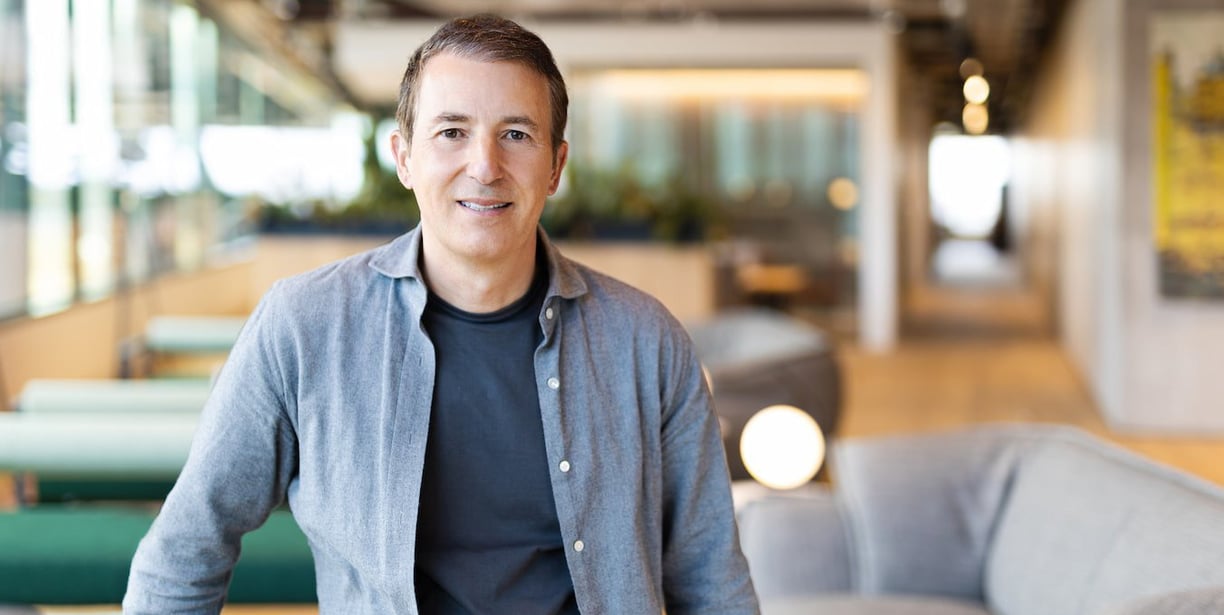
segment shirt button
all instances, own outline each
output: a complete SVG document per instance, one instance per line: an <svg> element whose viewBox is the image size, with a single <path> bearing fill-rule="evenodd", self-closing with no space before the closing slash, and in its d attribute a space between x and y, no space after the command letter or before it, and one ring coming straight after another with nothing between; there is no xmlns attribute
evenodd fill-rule
<svg viewBox="0 0 1224 615"><path fill-rule="evenodd" d="M553 308L550 307L545 309L545 318L551 320L554 316L554 312Z"/></svg>
<svg viewBox="0 0 1224 615"><path fill-rule="evenodd" d="M559 465L560 472L567 473L571 470L571 463L566 460L562 460Z"/></svg>
<svg viewBox="0 0 1224 615"><path fill-rule="evenodd" d="M582 540L578 540L574 543L573 547L576 552L582 552L586 546Z"/></svg>
<svg viewBox="0 0 1224 615"><path fill-rule="evenodd" d="M559 380L554 377L548 379L547 384L549 388L555 390L559 388L560 384Z"/></svg>

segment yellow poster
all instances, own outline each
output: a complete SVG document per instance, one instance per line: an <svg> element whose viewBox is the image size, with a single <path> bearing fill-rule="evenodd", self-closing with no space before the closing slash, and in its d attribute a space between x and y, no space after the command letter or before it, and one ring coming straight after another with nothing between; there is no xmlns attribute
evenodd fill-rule
<svg viewBox="0 0 1224 615"><path fill-rule="evenodd" d="M1159 257L1159 277L1162 294L1171 297L1205 297L1224 298L1224 11L1178 12L1156 14L1151 25L1154 235Z"/></svg>

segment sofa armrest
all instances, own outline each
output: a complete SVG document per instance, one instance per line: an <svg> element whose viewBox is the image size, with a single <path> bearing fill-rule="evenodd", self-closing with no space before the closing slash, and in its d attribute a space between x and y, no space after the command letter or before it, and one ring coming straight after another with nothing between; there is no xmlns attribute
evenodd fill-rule
<svg viewBox="0 0 1224 615"><path fill-rule="evenodd" d="M1224 613L1224 586L1210 587L1176 591L1132 601L1103 610L1096 615L1202 615Z"/></svg>
<svg viewBox="0 0 1224 615"><path fill-rule="evenodd" d="M850 543L838 498L823 486L796 492L778 492L746 503L739 509L738 516L742 546L749 565L757 592L761 599L773 599L836 592L850 592L853 586Z"/></svg>

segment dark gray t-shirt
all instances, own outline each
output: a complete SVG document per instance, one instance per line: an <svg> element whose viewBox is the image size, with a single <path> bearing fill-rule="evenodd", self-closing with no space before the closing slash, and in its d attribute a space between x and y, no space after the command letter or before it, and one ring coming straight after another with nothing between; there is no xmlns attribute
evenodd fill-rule
<svg viewBox="0 0 1224 615"><path fill-rule="evenodd" d="M466 313L430 294L422 322L436 349L437 371L422 484L417 532L415 584L421 614L577 614L577 609L549 478L533 356L543 337L538 319L547 288L547 264L540 262L530 292L514 303L491 314Z"/></svg>

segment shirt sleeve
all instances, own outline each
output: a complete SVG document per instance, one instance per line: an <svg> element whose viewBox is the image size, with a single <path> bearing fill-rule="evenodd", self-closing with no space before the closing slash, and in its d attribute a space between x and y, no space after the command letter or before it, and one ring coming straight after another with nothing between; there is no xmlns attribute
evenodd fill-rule
<svg viewBox="0 0 1224 615"><path fill-rule="evenodd" d="M283 366L292 357L293 339L273 289L253 312L220 373L204 409L187 462L156 520L139 546L133 560L122 611L128 614L219 613L239 554L242 535L261 526L273 509L282 503L297 466L296 436L291 422L286 383L292 381Z"/></svg>
<svg viewBox="0 0 1224 615"><path fill-rule="evenodd" d="M663 401L662 445L663 449L663 576L666 610L669 615L700 614L750 615L759 613L756 595L740 545L731 496L729 476L719 426L701 367L687 335L681 330L674 333L670 362L665 362Z"/></svg>

